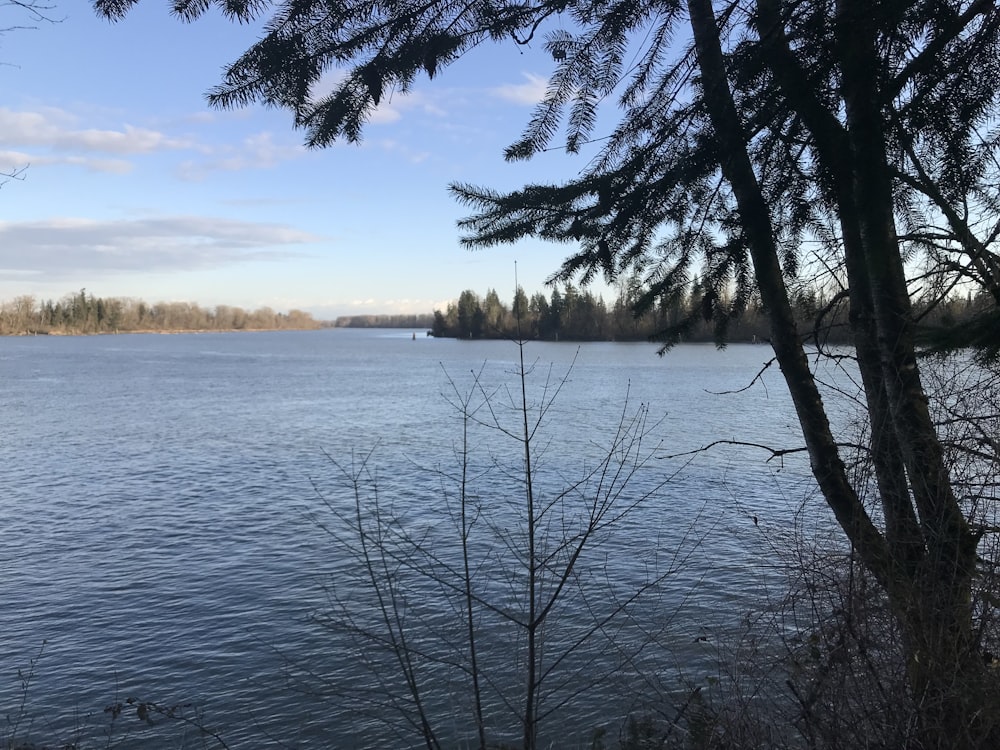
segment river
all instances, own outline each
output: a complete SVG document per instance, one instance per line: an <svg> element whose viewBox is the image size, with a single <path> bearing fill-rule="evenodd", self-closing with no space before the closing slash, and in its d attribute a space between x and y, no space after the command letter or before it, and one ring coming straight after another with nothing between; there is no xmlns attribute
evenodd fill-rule
<svg viewBox="0 0 1000 750"><path fill-rule="evenodd" d="M0 340L0 716L8 719L1 733L54 745L76 737L84 747L215 747L189 723L157 720L152 728L125 714L112 722L104 707L132 697L182 709L234 747L408 746L420 737L393 735L396 713L379 698L394 695L401 683L371 647L344 629L344 613L376 631L382 616L361 579L349 526L355 506L348 476L366 461L377 486L361 484L363 510L377 506L441 565L456 565L457 479L463 454L469 458L469 496L479 513L472 544L485 607L476 622L484 669L497 676L488 712L498 738L516 740L519 732L501 703L522 685L523 639L515 625L521 574L504 572L521 551L525 495L520 475L518 347L510 342L437 340L403 331L353 329L300 332L7 338ZM717 440L791 448L801 445L788 398L766 346L680 346L661 359L652 344L528 343L525 351L538 507L550 508L539 545L571 537L581 509L603 492L628 514L593 535L545 632L551 661L618 596L663 577L615 632L610 625L560 663L547 683L548 724L569 746L586 744L589 731L629 710L628 681L645 669L665 686L677 677L694 683L711 673L718 633L764 603L780 563L774 552L803 523L829 524L815 499L802 453L771 460L761 448L728 444L697 452ZM463 658L460 635L425 668L428 709L443 717L441 736L457 745L469 736L468 683L444 663ZM424 644L450 639L458 619L453 590L402 565L409 631ZM638 415L644 419L642 445L614 440L617 426ZM462 398L475 410L466 450L462 452ZM610 479L621 457L633 469ZM513 436L486 425L496 418Z"/></svg>

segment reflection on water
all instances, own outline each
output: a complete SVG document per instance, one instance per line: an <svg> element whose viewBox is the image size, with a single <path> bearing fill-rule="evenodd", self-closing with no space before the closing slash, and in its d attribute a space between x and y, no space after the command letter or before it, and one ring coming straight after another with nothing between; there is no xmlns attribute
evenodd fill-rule
<svg viewBox="0 0 1000 750"><path fill-rule="evenodd" d="M500 413L516 394L513 344L412 338L410 332L338 331L0 340L3 487L0 503L0 707L15 716L21 687L16 674L45 644L28 692L34 733L48 741L84 726L104 726L103 706L131 695L168 704L191 701L232 746L319 746L338 736L351 745L377 744L376 725L338 699L317 700L317 693L371 688L372 679L346 641L311 620L329 608L328 591L349 595L346 552L319 524L352 501L333 462L347 467L371 450L381 498L432 535L450 530L441 471L453 471L462 423L446 397L469 393L477 376ZM539 433L538 480L542 497L580 478L607 450L622 413L647 404L653 429L643 444L655 452L628 489L640 494L670 478L641 509L621 523L581 574L603 583L635 581L653 555L664 565L678 565L657 596L636 610L646 622L660 622L657 649L642 651L644 665L682 666L688 674L711 668L705 636L758 606L775 561L773 544L791 532L792 513L810 492L802 454L770 462L760 449L730 445L688 454L716 440L796 447L795 420L774 367L752 382L770 354L766 347L682 346L661 360L649 344L529 344L529 398L537 408L574 364ZM478 430L472 441L481 497L508 498L518 490L489 461L516 462L517 445ZM181 727L169 738L152 730L132 737L143 747L185 745L195 735ZM563 720L585 737L594 706L580 699ZM504 659L504 635L482 633L499 644L486 658ZM597 711L617 711L616 694L598 697ZM567 623L586 612L563 611ZM302 677L302 664L322 682Z"/></svg>

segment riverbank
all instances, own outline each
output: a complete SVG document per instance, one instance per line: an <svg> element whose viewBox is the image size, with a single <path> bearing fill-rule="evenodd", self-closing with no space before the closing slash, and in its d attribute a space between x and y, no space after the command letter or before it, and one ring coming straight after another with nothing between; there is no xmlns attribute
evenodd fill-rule
<svg viewBox="0 0 1000 750"><path fill-rule="evenodd" d="M97 336L143 334L162 334L166 335L187 334L232 333L261 333L265 332L318 330L329 326L320 323L311 327L253 328L230 328L226 329L210 328L187 329L183 328L169 329L155 329L149 328L106 331L48 330L31 330L19 332L10 332L0 333L0 336L7 337L53 336L58 337L81 336Z"/></svg>

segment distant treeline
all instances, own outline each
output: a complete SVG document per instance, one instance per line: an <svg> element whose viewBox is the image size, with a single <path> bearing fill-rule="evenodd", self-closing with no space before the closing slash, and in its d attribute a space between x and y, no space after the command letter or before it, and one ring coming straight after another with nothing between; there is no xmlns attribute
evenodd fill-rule
<svg viewBox="0 0 1000 750"><path fill-rule="evenodd" d="M49 334L83 334L152 331L156 332L307 329L315 329L323 326L308 313L298 310L279 314L267 306L249 312L241 308L222 305L207 309L192 303L180 302L150 304L131 298L99 298L82 291L57 300L37 300L31 296L22 296L0 304L0 335Z"/></svg>
<svg viewBox="0 0 1000 750"><path fill-rule="evenodd" d="M713 339L713 325L699 313L704 295L696 282L691 293L654 306L639 318L633 313L634 301L621 296L609 305L602 297L587 289L568 284L561 288L555 286L549 296L539 292L529 297L521 287L516 290L513 303L509 308L492 288L482 297L470 289L463 291L456 302L448 305L445 311L435 311L432 334L439 337L470 338L514 338L519 331L524 338L549 340L598 341L648 340L669 327L690 324L686 341L708 341ZM729 333L732 340L763 338L767 335L767 321L756 315L745 315Z"/></svg>
<svg viewBox="0 0 1000 750"><path fill-rule="evenodd" d="M705 342L722 339L732 342L765 341L770 336L768 319L760 304L753 300L741 303L706 289L695 279L687 291L647 304L645 312L639 316L634 313L637 297L621 296L609 305L601 296L569 284L562 288L554 287L549 297L539 292L529 296L519 287L509 308L492 288L482 297L472 290L465 291L443 311L435 311L431 331L434 336L460 338L516 338L519 330L523 338L547 340L600 341L664 340L666 332L676 332L676 341ZM828 344L850 343L846 298L804 286L792 295L793 308L800 332L805 338L814 337ZM982 306L972 297L916 302L922 323L930 330L941 324L950 326L972 318Z"/></svg>
<svg viewBox="0 0 1000 750"><path fill-rule="evenodd" d="M363 328L410 328L428 331L432 326L434 317L431 313L421 314L366 315L344 316L337 317L334 322L334 327Z"/></svg>

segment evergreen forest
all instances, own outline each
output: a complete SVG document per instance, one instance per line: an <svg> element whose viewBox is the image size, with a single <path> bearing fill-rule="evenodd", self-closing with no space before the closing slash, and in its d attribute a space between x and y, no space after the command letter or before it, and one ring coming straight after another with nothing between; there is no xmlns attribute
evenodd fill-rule
<svg viewBox="0 0 1000 750"><path fill-rule="evenodd" d="M433 336L467 339L528 339L552 341L614 341L763 342L769 339L769 323L765 308L755 295L746 305L724 291L712 290L696 278L689 286L639 309L636 294L624 291L610 304L586 287L554 285L548 297L540 291L529 296L518 286L510 306L501 300L495 289L489 288L483 297L467 288L444 311L435 310L431 332ZM801 285L791 296L793 315L805 339L818 344L851 344L846 294L811 285ZM991 304L984 296L968 293L964 296L929 294L916 302L925 346L934 349L940 333L973 321Z"/></svg>

